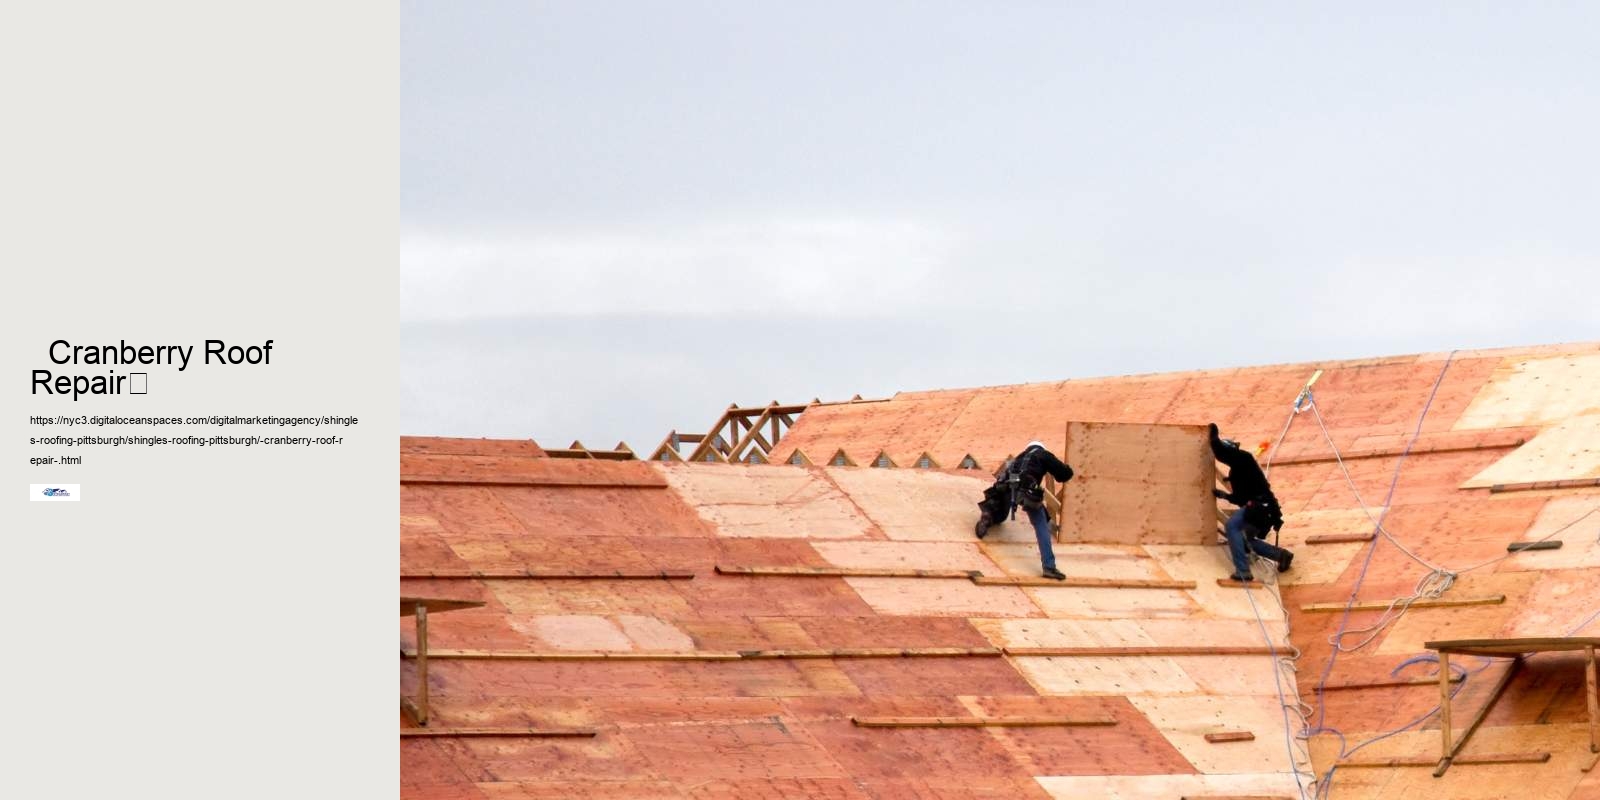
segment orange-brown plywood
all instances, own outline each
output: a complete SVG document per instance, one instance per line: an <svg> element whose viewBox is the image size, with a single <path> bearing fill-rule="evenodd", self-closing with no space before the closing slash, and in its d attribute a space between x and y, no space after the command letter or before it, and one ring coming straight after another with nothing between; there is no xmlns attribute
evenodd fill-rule
<svg viewBox="0 0 1600 800"><path fill-rule="evenodd" d="M811 406L770 454L773 465L657 464L545 458L534 443L408 438L402 442L401 553L402 571L681 572L693 578L662 580L405 578L402 593L485 603L430 620L431 651L672 654L766 652L768 657L684 661L432 660L427 674L436 725L458 729L595 729L594 739L406 738L401 744L403 798L1300 797L1342 757L1383 762L1438 755L1436 718L1348 755L1331 734L1297 742L1298 712L1280 708L1279 689L1352 747L1430 713L1439 701L1433 661L1415 661L1427 640L1568 636L1600 607L1600 486L1491 490L1492 481L1588 473L1587 432L1600 379L1600 343L1587 343L904 393L884 401ZM990 576L1037 577L1038 551L1026 522L1006 522L980 543L971 533L978 499L1000 461L1037 438L1063 453L1081 476L1069 489L1124 475L1100 453L1073 454L1067 426L1199 426L1214 421L1241 443L1273 442L1271 478L1288 517L1279 539L1298 554L1292 571L1281 576L1257 564L1258 589L1216 586L1230 566L1216 538L1214 505L1191 540L1059 542L1060 568L1071 577L1193 582L1184 590L1004 585L945 578L717 574L720 565L980 572ZM1550 752L1545 762L1455 765L1438 780L1426 768L1390 766L1334 770L1329 797L1585 798L1600 795L1588 750L1583 674L1568 653L1531 657L1473 736L1464 754ZM1025 717L1109 715L1116 725L1078 728L859 728L851 717ZM1123 523L1130 530L1175 509L1153 489L1126 493L1125 502L1069 501L1066 531ZM1305 611L1301 607L1409 598L1434 566L1454 580L1439 600L1501 595L1502 603L1421 605L1386 621L1381 610ZM1503 667L1455 655L1466 677L1450 684L1458 729L1485 703ZM797 448L820 463L836 452L864 466L880 454L908 466L924 454L948 468L972 454L986 470L782 466ZM1138 475L1153 486L1195 477L1153 457ZM1508 554L1506 544L1555 535L1562 549ZM889 647L948 656L819 658L820 653L880 653ZM1268 644L1299 659L1292 673L1259 653ZM416 691L415 659L400 660L401 693ZM1315 409L1290 405L1316 371ZM1206 735L1244 729L1256 738L1217 745ZM401 626L400 647L415 647L409 624ZM1345 653L1327 642L1343 625Z"/></svg>

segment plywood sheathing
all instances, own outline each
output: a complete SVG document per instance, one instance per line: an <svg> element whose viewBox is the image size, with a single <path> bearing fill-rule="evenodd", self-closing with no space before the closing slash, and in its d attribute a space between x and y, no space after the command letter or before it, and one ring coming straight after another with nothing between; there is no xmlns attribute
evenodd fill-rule
<svg viewBox="0 0 1600 800"><path fill-rule="evenodd" d="M1578 767L1587 755L1587 726L1570 724L1505 727L1486 726L1477 730L1466 753L1550 752L1550 761L1537 764L1457 765L1439 778L1432 777L1432 770L1426 767L1341 769L1335 782L1336 797L1358 800L1402 798L1419 800L1444 797L1462 800L1505 800L1509 798L1537 798L1541 800L1567 800L1584 774ZM1357 756L1363 759L1423 756L1437 758L1439 749L1438 730L1402 732L1362 749ZM1312 756L1319 764L1330 761L1336 743L1321 735L1312 739ZM1372 738L1378 731L1350 732L1350 740L1357 742Z"/></svg>
<svg viewBox="0 0 1600 800"><path fill-rule="evenodd" d="M1065 457L1077 473L1064 487L1061 536L1064 541L1128 544L1203 544L1214 538L1216 501L1212 494L1217 476L1205 429L1192 426L1089 423L1074 422L1067 425Z"/></svg>
<svg viewBox="0 0 1600 800"><path fill-rule="evenodd" d="M682 498L720 535L737 537L833 539L861 538L873 534L872 524L843 493L816 469L781 465L729 465L678 464L654 465Z"/></svg>
<svg viewBox="0 0 1600 800"><path fill-rule="evenodd" d="M978 515L977 502L992 481L986 478L924 470L892 470L826 467L820 470L885 536L895 540L974 542L973 527Z"/></svg>
<svg viewBox="0 0 1600 800"><path fill-rule="evenodd" d="M852 405L844 404L812 407L796 421L796 426L769 452L769 461L785 462L796 449L809 454L833 453L842 447L855 463L866 465L881 452L886 452L896 463L911 464L924 452L930 452L940 463L957 464L961 454L950 460L944 453L933 452L938 437L954 420L971 396L971 392L953 392L946 396L920 400ZM799 421L814 418L817 423L801 427Z"/></svg>
<svg viewBox="0 0 1600 800"><path fill-rule="evenodd" d="M610 749L498 751L440 742L402 745L404 797L748 797L1020 796L1067 784L1075 796L1169 796L1223 794L1296 796L1278 721L1254 731L1280 758L1269 773L1196 776L1188 760L1128 698L1253 697L1276 704L1270 659L1259 655L1118 658L976 658L543 665L441 661L429 679L440 709L462 726L593 726ZM1058 561L1069 574L1194 579L1197 590L1150 593L1176 603L1133 601L1132 590L1020 589L1041 616L1004 618L979 609L959 616L884 613L843 578L770 579L709 575L715 563L961 568L986 558L1005 574L1036 575L1037 551L1026 523L1006 524L980 544L970 534L984 474L965 487L931 490L926 500L949 509L923 533L890 536L880 525L916 516L890 501L907 490L880 477L928 471L860 469L865 481L838 480L848 469L817 471L866 523L866 534L845 538L722 535L677 488L632 488L610 497L580 486L541 487L549 504L521 505L494 486L402 486L403 564L496 569L546 560L555 568L673 569L697 572L695 580L590 587L574 581L543 594L510 587L512 581L453 581L464 597L490 604L434 620L435 647L556 650L541 637L597 637L628 651L682 649L685 636L696 650L871 647L983 647L1003 625L1131 623L1152 642L1260 644L1260 631L1241 589L1220 590L1208 581L1228 569L1221 546L1058 549ZM1067 399L1097 415L1145 414L1125 422L1218 423L1241 442L1275 438L1288 417L1288 403L1314 369L1327 367L1317 401L1341 449L1402 450L1444 357L1430 355L1050 384L1048 390L1008 391L1014 403L982 406L1030 414L1043 426L1080 418L1051 405ZM1550 424L1450 430L1512 351L1456 355L1404 469L1387 526L1408 546L1449 567L1506 556L1505 545L1571 521L1594 489L1495 495L1458 486L1507 454L1505 442ZM1093 759L1075 757L1102 741L1023 745L1008 731L982 731L994 748L940 741L876 743L832 735L856 712L903 715L1051 713L1030 703L1099 700L1126 704L1128 740ZM1455 767L1440 782L1504 775L1501 785L1564 797L1562 747L1581 757L1587 738L1507 743L1484 737L1496 730L1544 732L1584 720L1585 708L1571 669L1539 670L1537 658L1509 689L1469 749L1552 751L1552 763ZM1561 551L1521 553L1466 576L1446 597L1478 593L1477 576L1529 575L1521 596L1508 591L1502 635L1563 633L1600 606L1587 548L1596 530L1569 529ZM820 428L804 431L812 409L791 434L813 436L806 453L846 450L863 460L882 450L903 464L926 449L942 463L956 464L969 448L987 466L1032 438L1006 428L998 435L967 406L986 389L901 395L891 402L825 407L842 426L906 400L942 398L962 411L936 434L969 436L946 453L910 441L927 433L910 413L859 445ZM1365 552L1359 543L1298 548L1295 568L1281 581L1301 659L1299 688L1310 702L1340 614L1300 614L1300 604L1345 600ZM1283 541L1364 527L1336 465L1325 460L1274 467L1271 478L1289 516ZM1358 742L1429 710L1429 688L1390 687L1327 693L1327 722ZM1447 627L1462 608L1418 609L1362 651L1340 656L1329 683L1378 679L1411 654L1395 645L1431 616ZM1441 791L1428 770L1341 770L1332 796L1435 797ZM677 765L659 767L638 746L700 718L752 735L735 772L715 768L730 737L665 736ZM1380 540L1360 598L1407 594L1424 570ZM1379 452L1349 463L1368 503L1382 503L1397 458ZM787 748L804 746L803 731L846 777L785 777ZM1279 453L1330 454L1311 416L1300 415ZM1490 671L1470 678L1456 699L1467 710L1494 679ZM607 518L649 495L667 502L619 522ZM1517 359L1600 353L1595 344L1516 355ZM1439 735L1424 726L1418 750L1435 753ZM1013 697L985 713L968 699ZM771 738L763 720L775 720L795 736ZM1254 592L1265 613L1278 613L1265 589ZM822 765L807 750L794 758L809 769ZM972 751L984 772L957 763ZM779 468L712 465L703 470ZM1352 615L1353 627L1378 614ZM1426 663L1402 674L1426 675Z"/></svg>
<svg viewBox="0 0 1600 800"><path fill-rule="evenodd" d="M1600 410L1559 422L1546 429L1531 440L1475 475L1461 486L1465 489L1493 487L1499 485L1600 478Z"/></svg>
<svg viewBox="0 0 1600 800"><path fill-rule="evenodd" d="M1284 771L1235 774L1176 774L1156 776L1118 774L1039 777L1038 783L1057 800L1079 800L1090 797L1105 800L1148 800L1152 798L1262 797L1299 797L1300 793L1293 776Z"/></svg>
<svg viewBox="0 0 1600 800"><path fill-rule="evenodd" d="M401 453L401 483L473 484L545 486L597 486L651 488L665 488L666 482L646 462L585 460L570 465L566 460L492 455L446 455Z"/></svg>
<svg viewBox="0 0 1600 800"><path fill-rule="evenodd" d="M1200 772L1211 774L1258 773L1287 769L1286 746L1281 736L1262 737L1225 748L1214 747L1203 738L1206 733L1237 727L1276 732L1283 730L1282 713L1276 693L1238 696L1203 695L1183 696L1133 695L1130 700ZM1301 763L1300 767L1309 769L1310 763Z"/></svg>
<svg viewBox="0 0 1600 800"><path fill-rule="evenodd" d="M1519 541L1561 541L1564 545L1558 550L1525 551L1513 555L1499 566L1499 571L1548 570L1600 567L1600 490L1568 493L1549 499L1526 532L1520 537Z"/></svg>
<svg viewBox="0 0 1600 800"><path fill-rule="evenodd" d="M1502 428L1524 426L1545 426L1584 414L1600 412L1600 352L1524 359L1505 359L1453 427L1460 429Z"/></svg>
<svg viewBox="0 0 1600 800"><path fill-rule="evenodd" d="M401 436L400 441L401 453L418 454L480 456L511 456L531 458L545 457L545 452L533 439L511 440L476 438L419 437Z"/></svg>

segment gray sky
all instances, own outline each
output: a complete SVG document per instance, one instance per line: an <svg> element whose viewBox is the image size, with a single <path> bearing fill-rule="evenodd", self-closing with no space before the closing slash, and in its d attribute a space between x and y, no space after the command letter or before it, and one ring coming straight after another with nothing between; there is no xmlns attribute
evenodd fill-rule
<svg viewBox="0 0 1600 800"><path fill-rule="evenodd" d="M1600 4L1305 4L965 3L680 3L405 3L402 31L401 421L403 433L511 437L652 449L669 429L703 430L726 405L890 395L894 391L1600 338L1600 47Z"/></svg>

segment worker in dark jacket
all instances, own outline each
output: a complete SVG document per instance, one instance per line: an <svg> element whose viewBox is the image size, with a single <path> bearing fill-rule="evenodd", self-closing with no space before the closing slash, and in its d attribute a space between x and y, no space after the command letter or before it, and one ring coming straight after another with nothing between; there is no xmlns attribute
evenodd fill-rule
<svg viewBox="0 0 1600 800"><path fill-rule="evenodd" d="M1210 446L1216 459L1229 467L1228 481L1231 491L1214 490L1215 496L1239 507L1230 517L1224 527L1234 570L1232 578L1239 581L1251 581L1252 576L1248 552L1252 552L1275 562L1279 572L1289 571L1294 553L1264 541L1268 529L1279 530L1283 524L1282 512L1265 475L1253 455L1242 449L1234 442L1220 438L1217 426L1213 423L1209 427ZM1260 452L1264 453L1266 446L1264 442Z"/></svg>
<svg viewBox="0 0 1600 800"><path fill-rule="evenodd" d="M1021 505L1033 526L1041 555L1043 577L1064 581L1065 575L1057 569L1053 551L1049 513L1044 504L1044 491L1041 484L1044 475L1048 474L1063 483L1071 479L1073 471L1039 442L1034 440L1017 456L1006 464L994 485L985 492L985 500L979 503L981 515L975 529L978 538L983 539L991 526L1001 524L1009 517L1014 517L1016 507Z"/></svg>

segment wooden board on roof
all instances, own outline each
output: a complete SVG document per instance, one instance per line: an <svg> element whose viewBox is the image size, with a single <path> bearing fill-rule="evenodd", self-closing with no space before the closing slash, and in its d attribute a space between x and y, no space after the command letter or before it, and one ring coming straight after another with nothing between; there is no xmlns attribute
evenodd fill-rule
<svg viewBox="0 0 1600 800"><path fill-rule="evenodd" d="M1525 444L1512 451L1462 484L1461 488L1468 489L1551 481L1569 481L1600 478L1600 410L1565 420L1542 432Z"/></svg>
<svg viewBox="0 0 1600 800"><path fill-rule="evenodd" d="M1064 488L1061 536L1064 541L1127 544L1209 544L1214 538L1216 502L1211 493L1216 474L1204 427L1195 426L1071 422L1067 427L1066 461L1076 473Z"/></svg>

